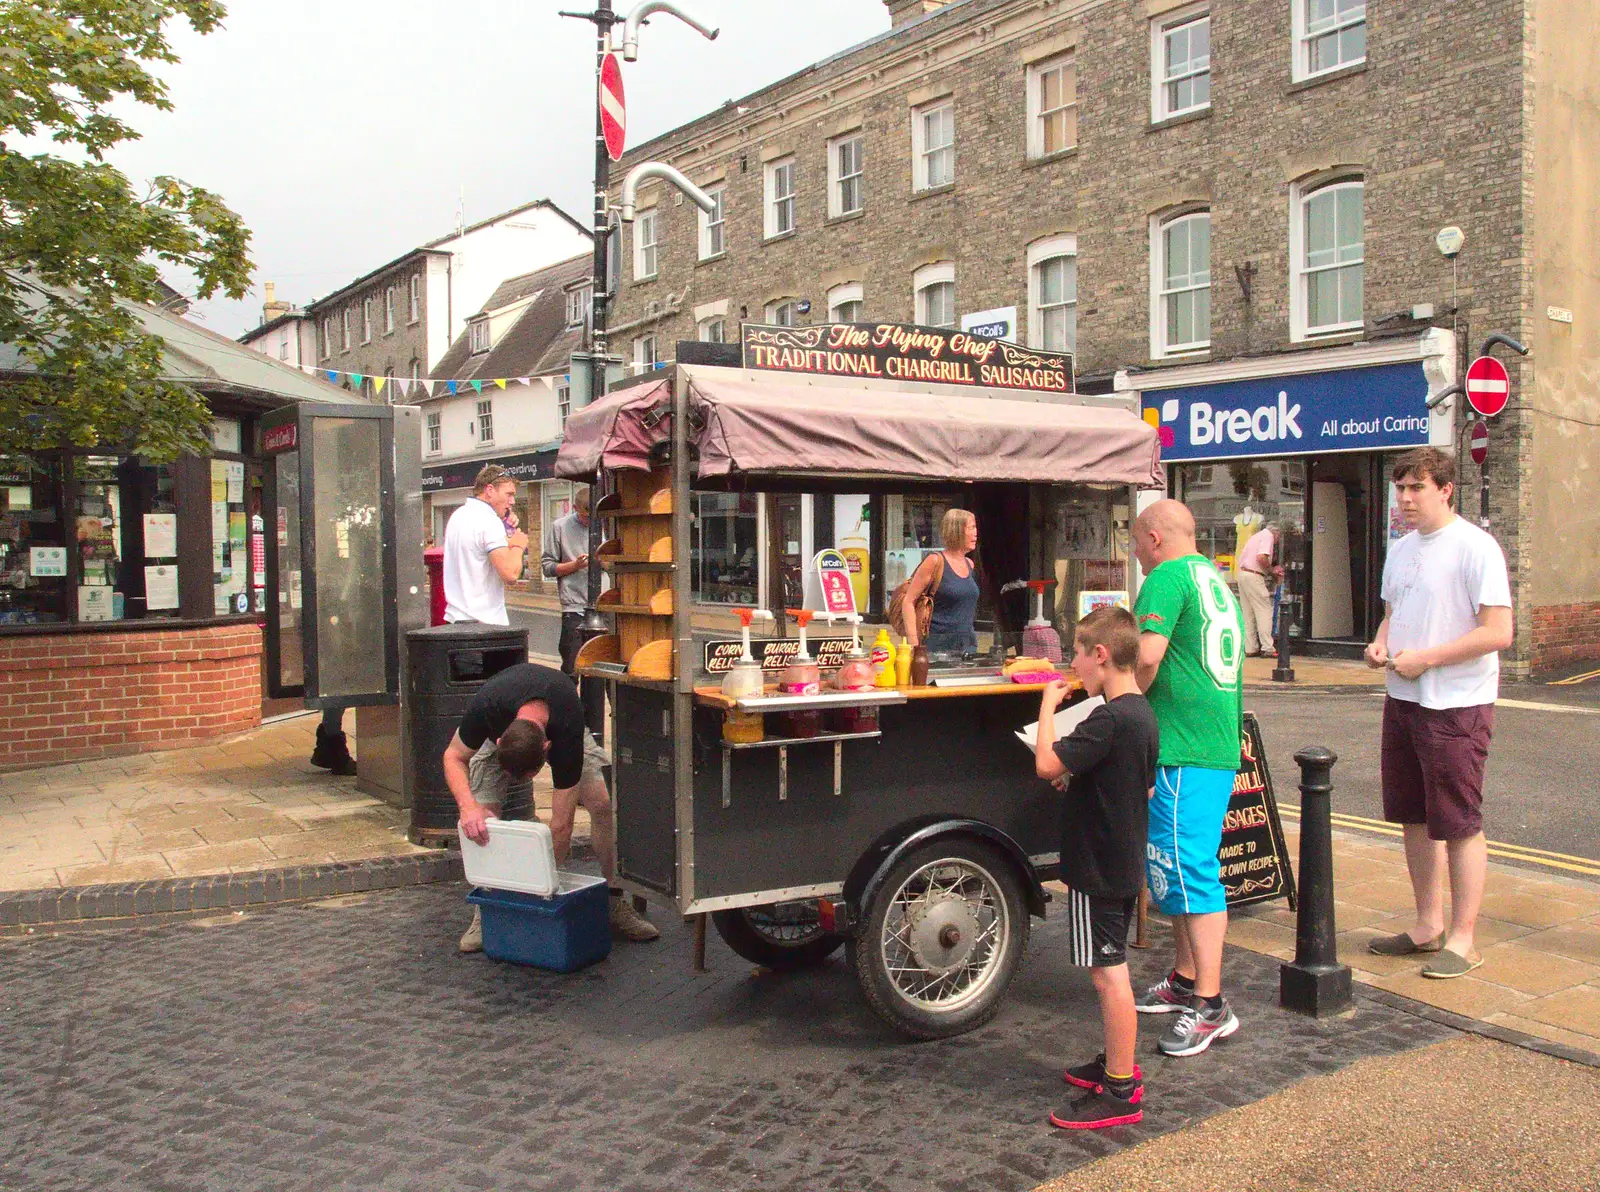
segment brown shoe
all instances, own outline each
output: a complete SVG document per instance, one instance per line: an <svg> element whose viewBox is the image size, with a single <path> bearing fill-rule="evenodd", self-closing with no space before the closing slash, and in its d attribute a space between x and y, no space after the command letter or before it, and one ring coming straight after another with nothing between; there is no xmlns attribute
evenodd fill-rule
<svg viewBox="0 0 1600 1192"><path fill-rule="evenodd" d="M647 942L659 938L659 930L634 908L625 897L610 897L610 927L613 935L632 942Z"/></svg>
<svg viewBox="0 0 1600 1192"><path fill-rule="evenodd" d="M1422 977L1436 979L1450 979L1463 976L1479 967L1483 964L1482 955L1474 954L1465 956L1447 948L1441 950L1437 958L1423 967L1421 973Z"/></svg>
<svg viewBox="0 0 1600 1192"><path fill-rule="evenodd" d="M474 906L473 917L471 924L459 941L459 951L463 953L472 953L481 952L483 948L482 935L481 908Z"/></svg>
<svg viewBox="0 0 1600 1192"><path fill-rule="evenodd" d="M1442 932L1432 940L1421 943L1416 942L1409 933L1403 932L1392 936L1377 937L1369 941L1369 951L1374 954L1395 957L1426 953L1437 953L1443 948L1444 936Z"/></svg>

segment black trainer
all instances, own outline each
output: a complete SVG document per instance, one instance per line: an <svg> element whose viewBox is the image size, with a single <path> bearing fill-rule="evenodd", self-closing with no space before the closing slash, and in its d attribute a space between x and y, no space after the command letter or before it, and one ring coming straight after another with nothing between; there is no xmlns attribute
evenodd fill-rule
<svg viewBox="0 0 1600 1192"><path fill-rule="evenodd" d="M1142 1082L1136 1081L1130 1098L1119 1097L1102 1088L1088 1093L1072 1101L1066 1109L1053 1111L1049 1117L1050 1124L1057 1128L1082 1130L1106 1128L1136 1124L1142 1120Z"/></svg>
<svg viewBox="0 0 1600 1192"><path fill-rule="evenodd" d="M1068 1084L1082 1089L1095 1090L1103 1090L1105 1079L1105 1055L1102 1051L1091 1061L1066 1069L1063 1073L1063 1080ZM1142 1081L1142 1070L1136 1063L1133 1070L1133 1077L1136 1082ZM1134 1094L1133 1100L1137 1102L1142 1096L1142 1082Z"/></svg>

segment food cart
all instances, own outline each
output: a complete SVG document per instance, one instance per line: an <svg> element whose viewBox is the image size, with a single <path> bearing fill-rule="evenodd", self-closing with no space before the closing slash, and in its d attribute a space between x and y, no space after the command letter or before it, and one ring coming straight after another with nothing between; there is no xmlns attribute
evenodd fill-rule
<svg viewBox="0 0 1600 1192"><path fill-rule="evenodd" d="M796 329L747 328L741 366L693 363L693 345L681 345L678 364L648 374L570 417L556 474L601 484L595 510L617 527L600 552L616 584L601 605L616 617L617 631L585 643L578 669L611 687L618 879L625 888L693 919L701 965L707 915L735 953L776 969L817 963L842 946L872 1008L906 1034L930 1039L964 1032L991 1018L1024 953L1032 916L1043 917L1058 856L1058 796L1034 775L1033 758L1014 733L1036 719L1039 685L1009 682L987 657L947 665L931 685L802 695L725 696L707 667L727 638L698 626L691 591L692 499L695 492L910 492L938 483L981 492L1008 485L1035 497L1063 490L1077 507L1102 508L1123 542L1136 490L1162 484L1156 433L1119 399L1072 394L1070 362L1006 345L1002 356L950 332L852 357L849 326ZM1051 505L1033 500L1021 525L984 527L989 536L1018 535L1043 557ZM820 710L831 719L848 710L847 725L800 736L784 732L785 715ZM730 714L766 717L760 741L729 740L722 729ZM997 368L957 370L965 343ZM791 350L751 356L764 337ZM913 367L931 354L944 368Z"/></svg>

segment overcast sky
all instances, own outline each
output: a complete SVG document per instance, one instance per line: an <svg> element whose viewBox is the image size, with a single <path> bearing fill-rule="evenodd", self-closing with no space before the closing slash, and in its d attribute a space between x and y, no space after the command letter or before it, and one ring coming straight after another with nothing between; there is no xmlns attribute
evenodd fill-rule
<svg viewBox="0 0 1600 1192"><path fill-rule="evenodd" d="M218 192L252 229L256 287L248 300L198 303L191 314L215 330L233 337L259 323L263 282L275 281L278 298L303 304L453 228L462 194L468 223L539 197L549 197L587 225L592 207L593 25L557 16L557 9L592 10L581 0L234 0L224 28L202 39L178 25L179 66L164 70L176 109L168 114L140 108L131 117L144 138L118 151L112 161L137 181L163 172ZM722 31L714 43L667 15L653 17L641 40L640 60L625 67L630 144L635 144L889 28L883 0L679 0L679 7Z"/></svg>

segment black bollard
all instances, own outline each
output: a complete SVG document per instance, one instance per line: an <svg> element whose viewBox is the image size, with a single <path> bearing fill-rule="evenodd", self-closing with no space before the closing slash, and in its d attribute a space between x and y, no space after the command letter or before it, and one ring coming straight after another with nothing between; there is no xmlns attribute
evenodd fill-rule
<svg viewBox="0 0 1600 1192"><path fill-rule="evenodd" d="M1287 1009L1323 1018L1348 1009L1352 1002L1352 977L1350 968L1340 963L1337 958L1331 831L1331 769L1338 758L1326 747L1314 746L1302 749L1294 756L1301 769L1300 863L1298 877L1299 898L1295 960L1280 967L1280 1004Z"/></svg>
<svg viewBox="0 0 1600 1192"><path fill-rule="evenodd" d="M1286 582L1281 593L1278 608L1276 646L1277 655L1276 666L1272 673L1272 680L1278 682L1295 682L1295 673L1291 665L1290 646L1290 614L1295 605L1295 598L1289 595Z"/></svg>

